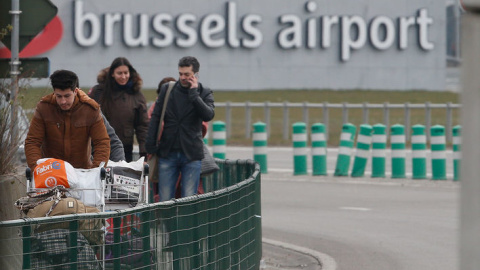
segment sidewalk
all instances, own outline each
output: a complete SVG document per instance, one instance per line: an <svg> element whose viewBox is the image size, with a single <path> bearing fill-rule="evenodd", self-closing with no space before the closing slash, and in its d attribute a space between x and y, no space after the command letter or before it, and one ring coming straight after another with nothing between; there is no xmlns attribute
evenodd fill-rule
<svg viewBox="0 0 480 270"><path fill-rule="evenodd" d="M318 270L323 269L320 261L316 257L306 254L300 252L296 250L280 246L281 245L274 244L269 241L264 240L262 246L263 262L264 262L263 266L261 263L260 269L275 270L288 270L294 269L311 270Z"/></svg>

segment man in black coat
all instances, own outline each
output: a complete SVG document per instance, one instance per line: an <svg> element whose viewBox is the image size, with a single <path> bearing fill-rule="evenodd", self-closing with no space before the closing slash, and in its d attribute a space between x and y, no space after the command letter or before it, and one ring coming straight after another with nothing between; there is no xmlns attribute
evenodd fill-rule
<svg viewBox="0 0 480 270"><path fill-rule="evenodd" d="M167 102L161 138L157 145L157 140L159 123L168 84L162 85L150 121L146 143L146 151L150 154L157 154L159 158L159 193L161 202L175 198L175 185L181 172L181 196L184 197L196 194L199 182L201 169L201 161L204 156L202 133L202 121L208 122L214 118L214 100L212 91L198 82L199 62L195 57L187 56L180 59L178 65L179 79L174 86Z"/></svg>

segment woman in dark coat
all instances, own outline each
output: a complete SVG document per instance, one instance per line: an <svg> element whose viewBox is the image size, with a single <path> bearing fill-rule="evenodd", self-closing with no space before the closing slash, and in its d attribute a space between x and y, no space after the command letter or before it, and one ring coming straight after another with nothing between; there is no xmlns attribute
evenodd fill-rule
<svg viewBox="0 0 480 270"><path fill-rule="evenodd" d="M148 124L146 100L141 90L143 81L140 76L127 59L123 57L117 57L108 68L101 70L97 78L98 85L94 86L89 92L89 96L97 101L101 106L101 110L113 128L123 144L125 155L126 162L132 161L132 156L135 134L139 147L140 156L146 156L145 144L148 128Z"/></svg>

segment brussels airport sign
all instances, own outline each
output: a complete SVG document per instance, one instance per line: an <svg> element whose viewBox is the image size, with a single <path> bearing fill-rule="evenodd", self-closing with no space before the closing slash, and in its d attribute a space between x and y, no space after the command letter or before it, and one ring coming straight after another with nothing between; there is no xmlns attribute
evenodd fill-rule
<svg viewBox="0 0 480 270"><path fill-rule="evenodd" d="M236 49L254 49L264 46L264 34L275 34L276 46L282 49L312 49L316 48L329 49L332 45L333 30L337 29L340 40L340 60L349 61L352 51L361 49L368 44L378 50L386 50L395 45L398 50L406 50L411 43L408 39L410 31L414 31L417 45L421 49L427 51L434 49L434 43L429 40L429 27L435 22L429 17L427 8L418 9L414 16L402 16L394 19L383 15L374 17L367 20L359 15L326 15L308 18L303 22L301 16L294 14L278 15L278 21L279 29L275 32L263 33L260 28L263 20L262 16L258 14L238 14L237 6L242 2L226 2L225 14L210 13L200 17L191 13L182 13L175 17L168 13L158 13L153 15L124 13L115 12L98 15L88 11L82 0L75 0L74 5L74 36L76 43L83 47L93 46L101 42L104 46L109 47L114 45L116 35L120 35L125 47L141 47L152 46L158 48L173 46L188 48L195 46L200 42L205 46L212 49L227 46ZM304 8L306 13L312 15L320 9L315 1L306 1Z"/></svg>

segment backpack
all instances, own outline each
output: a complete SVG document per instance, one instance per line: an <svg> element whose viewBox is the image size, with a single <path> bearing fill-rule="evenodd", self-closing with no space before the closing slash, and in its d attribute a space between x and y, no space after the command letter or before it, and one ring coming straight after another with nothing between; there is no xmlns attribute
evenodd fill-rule
<svg viewBox="0 0 480 270"><path fill-rule="evenodd" d="M57 270L70 269L70 259L69 252L73 245L70 240L70 231L65 229L54 229L35 234L32 238L31 247L32 256L31 259L31 269L53 269ZM101 266L95 255L94 251L86 239L82 234L77 232L77 269L90 270L100 270Z"/></svg>
<svg viewBox="0 0 480 270"><path fill-rule="evenodd" d="M95 207L87 206L81 201L71 197L61 198L54 207L55 201L47 201L40 204L31 209L27 213L27 217L35 218L36 217L54 216L81 213L97 213L100 211ZM104 225L104 219L85 219L79 221L79 230L91 245L99 245L103 244L103 233L102 228ZM35 230L36 233L54 229L69 229L69 222L59 222L57 223L52 223L39 225Z"/></svg>

